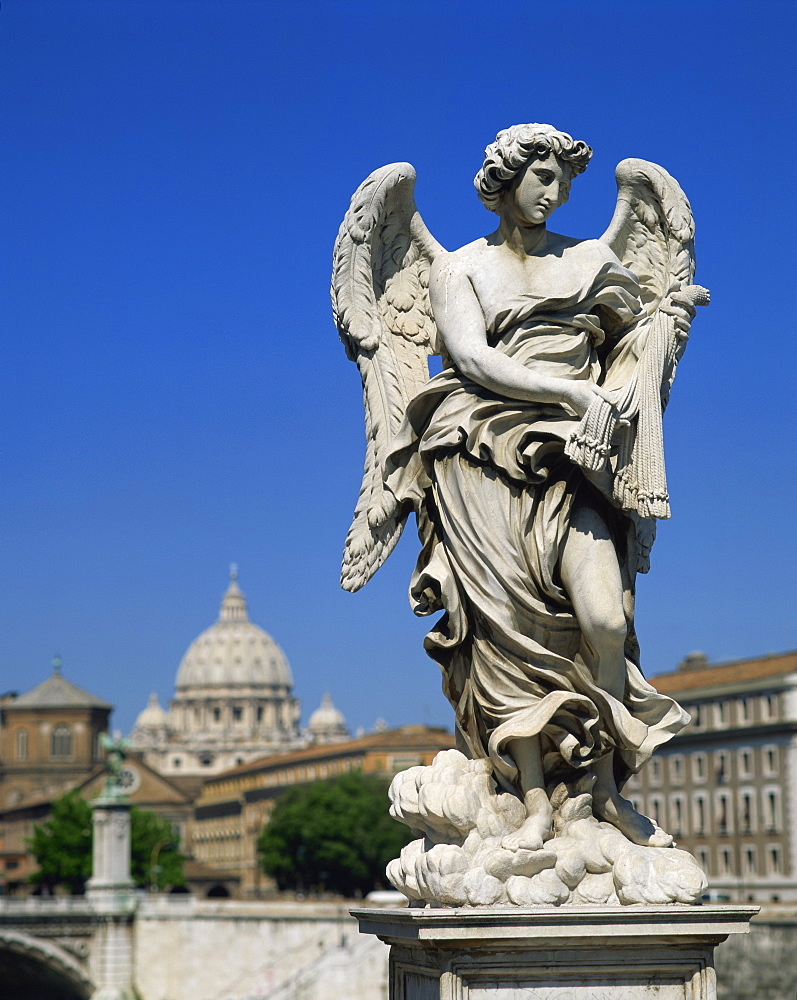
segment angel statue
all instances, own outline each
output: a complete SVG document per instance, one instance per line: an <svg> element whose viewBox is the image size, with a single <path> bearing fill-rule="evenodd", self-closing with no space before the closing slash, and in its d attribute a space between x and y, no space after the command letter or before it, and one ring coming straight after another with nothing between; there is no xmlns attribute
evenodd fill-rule
<svg viewBox="0 0 797 1000"><path fill-rule="evenodd" d="M635 573L647 572L656 519L670 517L660 420L697 305L708 304L708 291L694 284L693 221L689 203L676 181L656 164L629 158L617 166L618 200L610 226L599 239L576 239L551 232L546 224L592 156L590 146L547 124L520 124L500 131L474 181L480 201L500 220L492 233L449 253L429 234L414 201L415 170L407 162L385 166L371 174L355 192L335 244L332 289L335 320L349 358L357 362L363 381L367 444L363 484L345 547L341 586L354 592L368 581L394 548L410 511L415 511L422 548L409 590L413 610L421 616L443 613L425 639L425 650L442 667L444 692L455 710L458 746L468 762L481 761L500 793L511 792L523 807L522 822L501 841L503 851L540 851L552 835L551 787L558 775L571 775L591 791L593 817L643 847L669 847L673 839L620 794L626 779L689 721L686 712L643 679L633 624ZM430 379L427 356L440 355L443 370Z"/></svg>

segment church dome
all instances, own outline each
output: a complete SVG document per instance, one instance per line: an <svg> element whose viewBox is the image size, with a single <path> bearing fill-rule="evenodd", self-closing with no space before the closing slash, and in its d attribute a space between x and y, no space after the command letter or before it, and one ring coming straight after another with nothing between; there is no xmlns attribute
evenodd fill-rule
<svg viewBox="0 0 797 1000"><path fill-rule="evenodd" d="M327 692L323 697L320 707L313 712L308 723L308 732L315 741L320 742L337 741L348 738L349 734L343 714L334 705L330 696Z"/></svg>
<svg viewBox="0 0 797 1000"><path fill-rule="evenodd" d="M165 728L168 724L168 716L165 710L160 706L157 693L152 693L149 698L148 705L137 717L134 729L159 730Z"/></svg>
<svg viewBox="0 0 797 1000"><path fill-rule="evenodd" d="M292 687L293 679L286 657L272 637L249 620L246 600L237 583L237 571L233 569L230 575L230 584L223 598L217 622L197 637L188 648L179 667L176 680L177 695L185 694L192 688Z"/></svg>

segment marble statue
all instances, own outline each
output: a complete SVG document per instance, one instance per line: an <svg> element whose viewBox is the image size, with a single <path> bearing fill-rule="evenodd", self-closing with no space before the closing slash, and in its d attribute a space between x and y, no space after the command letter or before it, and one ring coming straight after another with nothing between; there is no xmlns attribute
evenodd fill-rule
<svg viewBox="0 0 797 1000"><path fill-rule="evenodd" d="M643 679L633 624L635 576L648 571L656 520L671 516L663 456L662 415L697 305L708 305L708 291L694 283L693 222L690 206L677 181L656 164L629 158L617 166L618 201L608 230L598 239L579 240L552 232L546 224L592 156L590 146L547 124L523 124L500 131L474 181L480 201L499 218L497 230L449 253L430 235L414 203L415 170L403 162L373 172L355 192L335 244L332 286L333 311L342 342L363 377L367 443L364 480L344 551L342 586L352 592L363 586L390 554L411 511L416 515L422 550L409 588L413 610L421 616L443 613L424 640L426 651L442 667L444 692L454 708L459 749L441 754L433 765L397 774L391 789L392 810L418 837L388 869L389 878L412 899L443 905L591 902L694 902L706 888L698 864L621 794L625 781L689 720L684 710ZM430 379L428 355L440 355L443 370Z"/></svg>

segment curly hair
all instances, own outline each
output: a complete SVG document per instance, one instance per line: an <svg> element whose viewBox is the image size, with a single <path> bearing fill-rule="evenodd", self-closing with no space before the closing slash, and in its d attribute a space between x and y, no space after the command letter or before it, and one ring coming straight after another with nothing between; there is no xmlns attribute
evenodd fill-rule
<svg viewBox="0 0 797 1000"><path fill-rule="evenodd" d="M499 132L494 143L486 147L484 163L473 181L479 197L488 210L498 213L503 193L508 189L516 175L530 159L545 159L552 153L559 159L569 164L574 176L584 171L592 155L592 148L585 142L578 140L548 124L533 123L515 125Z"/></svg>

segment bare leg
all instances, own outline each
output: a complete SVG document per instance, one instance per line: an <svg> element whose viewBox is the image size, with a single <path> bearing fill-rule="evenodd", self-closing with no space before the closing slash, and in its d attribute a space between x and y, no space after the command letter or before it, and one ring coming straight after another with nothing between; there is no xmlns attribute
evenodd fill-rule
<svg viewBox="0 0 797 1000"><path fill-rule="evenodd" d="M574 508L561 562L561 574L582 633L582 654L599 687L619 700L624 698L626 679L625 642L627 630L623 608L623 587L617 555L607 527L601 515L589 505ZM618 828L634 843L652 846L670 846L672 838L635 810L618 792L613 770L613 754L609 753L599 760L595 767L596 782L593 791L593 808L596 815Z"/></svg>
<svg viewBox="0 0 797 1000"><path fill-rule="evenodd" d="M521 788L527 813L527 818L518 830L502 839L502 847L511 850L538 850L542 848L544 839L551 832L552 809L544 787L544 780L539 735L508 741L507 748L519 771Z"/></svg>

